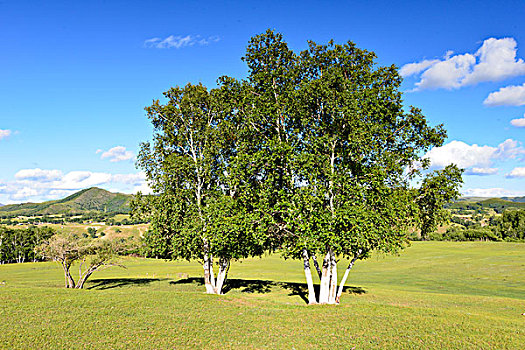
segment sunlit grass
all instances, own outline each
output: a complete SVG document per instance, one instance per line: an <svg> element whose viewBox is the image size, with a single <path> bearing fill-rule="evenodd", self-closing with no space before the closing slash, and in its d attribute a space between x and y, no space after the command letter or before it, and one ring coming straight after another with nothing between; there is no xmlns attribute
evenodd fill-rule
<svg viewBox="0 0 525 350"><path fill-rule="evenodd" d="M202 269L198 264L146 259L125 259L127 269L111 268L94 275L86 290L64 290L61 269L54 263L30 263L0 266L0 312L0 348L94 348L98 349L117 348L127 349L198 348L218 349L231 348L329 348L352 349L384 348L455 349L522 349L525 341L525 270L525 243L416 242L399 256L378 256L356 264L348 282L351 287L339 306L307 306L301 296L304 280L301 261L283 261L279 256L270 256L234 263L230 271L231 289L223 296L206 295L200 281ZM340 273L345 269L341 261Z"/></svg>

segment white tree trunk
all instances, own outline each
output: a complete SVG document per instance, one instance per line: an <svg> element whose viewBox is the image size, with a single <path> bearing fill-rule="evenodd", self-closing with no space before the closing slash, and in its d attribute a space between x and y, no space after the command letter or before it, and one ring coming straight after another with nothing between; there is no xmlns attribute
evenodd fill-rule
<svg viewBox="0 0 525 350"><path fill-rule="evenodd" d="M210 265L210 261L207 254L205 254L204 257L204 262L203 266L204 270L204 279L206 291L207 294L215 294L215 286L211 284Z"/></svg>
<svg viewBox="0 0 525 350"><path fill-rule="evenodd" d="M332 251L330 255L331 255L330 264L331 262L331 273L330 284L328 302L330 304L335 304L336 302L337 286L337 264L336 257L333 251Z"/></svg>
<svg viewBox="0 0 525 350"><path fill-rule="evenodd" d="M218 276L217 275L216 294L222 295L222 288L224 284L225 279L226 280L230 265L230 260L221 258L220 260L220 264Z"/></svg>
<svg viewBox="0 0 525 350"><path fill-rule="evenodd" d="M308 253L306 249L303 249L303 251L304 271L307 283L308 289L308 305L317 304L317 302L315 294L311 272Z"/></svg>
<svg viewBox="0 0 525 350"><path fill-rule="evenodd" d="M360 249L357 254L354 257L349 264L341 281L337 294L336 299L336 303L338 304L340 303L340 299L343 291L344 286L348 277L349 273L358 257L359 257L362 251Z"/></svg>
<svg viewBox="0 0 525 350"><path fill-rule="evenodd" d="M321 281L320 282L320 289L319 302L320 304L324 304L328 303L329 290L331 270L330 272L330 250L326 255L323 261Z"/></svg>

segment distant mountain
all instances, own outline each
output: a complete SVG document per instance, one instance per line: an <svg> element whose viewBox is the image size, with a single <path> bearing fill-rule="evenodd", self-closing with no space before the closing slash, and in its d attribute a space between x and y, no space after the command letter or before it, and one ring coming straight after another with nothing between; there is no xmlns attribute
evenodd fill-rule
<svg viewBox="0 0 525 350"><path fill-rule="evenodd" d="M0 207L4 206L5 205L0 203Z"/></svg>
<svg viewBox="0 0 525 350"><path fill-rule="evenodd" d="M501 199L510 201L515 202L524 203L525 201L525 197L502 197Z"/></svg>
<svg viewBox="0 0 525 350"><path fill-rule="evenodd" d="M11 215L23 215L27 216L36 215L71 214L77 214L98 212L115 213L130 213L130 205L131 195L119 193L114 193L95 187L82 190L63 199L38 203L28 203L7 205L0 207L0 215L4 214Z"/></svg>
<svg viewBox="0 0 525 350"><path fill-rule="evenodd" d="M514 208L515 209L525 209L525 197L507 197L499 198L477 197L463 197L452 203L447 204L445 207L451 209L475 210L478 209L494 209L495 211L500 213L506 209Z"/></svg>

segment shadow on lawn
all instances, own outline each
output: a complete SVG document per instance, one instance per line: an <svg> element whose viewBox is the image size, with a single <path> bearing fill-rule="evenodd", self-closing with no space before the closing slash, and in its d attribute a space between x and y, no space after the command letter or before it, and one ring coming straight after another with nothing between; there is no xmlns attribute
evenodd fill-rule
<svg viewBox="0 0 525 350"><path fill-rule="evenodd" d="M95 284L86 289L93 289L102 290L115 288L119 287L130 286L138 286L150 284L150 283L159 281L166 280L166 278L117 278L115 279L93 279L88 282L91 284Z"/></svg>
<svg viewBox="0 0 525 350"><path fill-rule="evenodd" d="M284 282L280 282L265 280L226 279L223 289L223 293L225 294L232 290L239 290L244 293L255 293L264 294L269 293L276 287L288 291L290 296L299 296L308 304L307 294L308 292L307 283ZM202 276L198 278L192 277L170 282L170 284L176 285L177 284L195 284L202 286L204 283ZM343 292L350 294L363 294L367 291L360 287L344 287ZM317 294L319 294L319 284L314 285Z"/></svg>

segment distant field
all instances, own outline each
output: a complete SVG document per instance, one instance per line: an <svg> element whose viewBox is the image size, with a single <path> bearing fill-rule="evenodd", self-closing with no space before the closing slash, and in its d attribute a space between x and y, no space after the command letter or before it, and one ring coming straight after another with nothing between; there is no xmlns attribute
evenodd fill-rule
<svg viewBox="0 0 525 350"><path fill-rule="evenodd" d="M202 268L195 263L129 258L124 262L128 269L112 268L95 275L87 290L64 290L61 271L55 263L26 263L0 266L0 335L0 348L146 349L183 348L228 349L242 348L255 349L317 349L322 347L328 349L521 349L525 343L525 269L525 244L478 242L416 242L399 256L374 257L364 262L357 262L348 282L351 287L344 295L340 306L307 306L303 300L305 288L301 261L283 261L276 255L233 264L229 275L231 279L224 296L205 295L201 283ZM345 265L340 263L340 274Z"/></svg>
<svg viewBox="0 0 525 350"><path fill-rule="evenodd" d="M69 223L64 225L62 224L52 224L46 223L41 225L51 227L58 231L65 231L74 233L81 235L88 232L88 228L92 227L96 229L99 236L101 232L104 232L106 238L113 238L122 237L126 238L131 236L138 237L144 234L148 228L149 224L122 225L120 226L110 226L103 223L95 223L85 224ZM15 228L24 228L29 225L9 226Z"/></svg>

